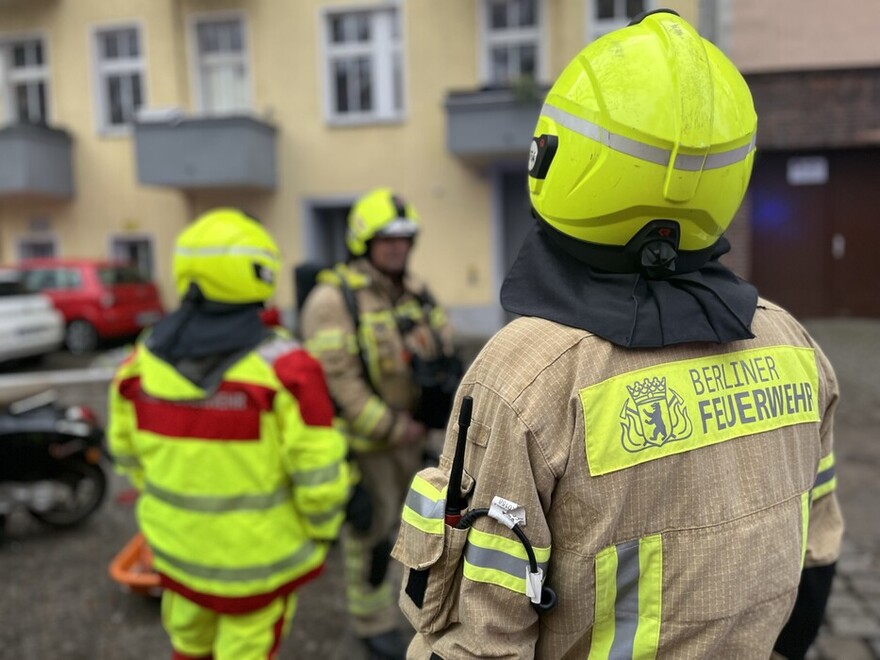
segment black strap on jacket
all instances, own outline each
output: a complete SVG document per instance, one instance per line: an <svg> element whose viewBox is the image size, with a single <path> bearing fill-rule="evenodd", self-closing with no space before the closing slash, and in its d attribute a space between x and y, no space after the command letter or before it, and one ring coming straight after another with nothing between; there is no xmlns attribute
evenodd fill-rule
<svg viewBox="0 0 880 660"><path fill-rule="evenodd" d="M353 321L355 328L355 337L358 349L358 358L364 375L364 379L373 393L381 399L377 386L373 382L365 356L365 352L361 336L361 325L359 307L354 292L348 284L344 275L339 272L339 283L340 289Z"/></svg>

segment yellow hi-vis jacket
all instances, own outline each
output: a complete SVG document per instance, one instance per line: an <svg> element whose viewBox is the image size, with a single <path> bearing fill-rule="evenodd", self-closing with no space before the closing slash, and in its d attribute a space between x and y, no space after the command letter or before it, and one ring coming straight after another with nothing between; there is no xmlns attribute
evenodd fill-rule
<svg viewBox="0 0 880 660"><path fill-rule="evenodd" d="M150 546L163 585L214 611L233 613L250 611L264 606L321 572L329 541L335 539L343 520L349 482L344 438L332 426L333 409L319 364L294 342L276 334L228 368L216 392L206 393L139 343L117 373L110 390L109 446L116 464L142 492L137 505L138 522Z"/></svg>
<svg viewBox="0 0 880 660"><path fill-rule="evenodd" d="M444 311L440 306L434 306L428 314L417 297L426 285L410 274L405 275L402 292L396 292L390 279L374 268L365 257L319 273L318 284L304 303L300 325L307 349L322 362L329 386L353 450L360 451L386 449L403 435L407 423L397 412L415 413L419 403L419 389L413 379L410 356L414 354L429 360L452 351L452 331ZM355 296L360 318L356 325L340 287L342 277ZM403 318L413 324L407 333L400 332L399 323ZM368 373L364 373L360 355Z"/></svg>
<svg viewBox="0 0 880 660"><path fill-rule="evenodd" d="M504 328L488 343L463 379L452 420L464 395L473 396L473 416L466 449L464 485L475 483L467 505L472 509L489 507L496 495L517 506L545 583L558 593L558 607L539 616L527 596L528 555L516 535L497 519L481 516L469 531L443 525L448 473L458 428L450 423L440 469L428 468L416 476L403 511L401 530L393 555L407 567L399 603L417 630L409 657L545 659L768 658L794 603L803 566L832 564L839 554L842 524L835 494L832 420L839 393L832 366L804 329L782 309L761 300L751 327L756 338L727 344L695 343L648 349L622 349L588 332L537 318L521 317Z"/></svg>

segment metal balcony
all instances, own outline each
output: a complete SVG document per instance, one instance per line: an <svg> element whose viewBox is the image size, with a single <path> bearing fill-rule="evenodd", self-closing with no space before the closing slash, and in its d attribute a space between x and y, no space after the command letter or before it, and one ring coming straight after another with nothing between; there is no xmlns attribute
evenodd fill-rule
<svg viewBox="0 0 880 660"><path fill-rule="evenodd" d="M268 191L275 189L277 176L276 157L276 127L250 117L240 116L226 117L184 118L172 117L138 121L134 126L135 148L138 179L142 184L172 187L184 190L200 190L224 188L233 188Z"/></svg>
<svg viewBox="0 0 880 660"><path fill-rule="evenodd" d="M65 131L44 126L25 124L13 124L0 129L0 198L43 198L65 199L73 197L73 185L71 147L71 138Z"/></svg>
<svg viewBox="0 0 880 660"><path fill-rule="evenodd" d="M543 88L535 89L525 93L521 90L506 88L464 92L450 92L445 103L447 114L447 145L450 152L468 163L479 166L508 161L520 161L526 164L529 146L542 103L547 90Z"/></svg>

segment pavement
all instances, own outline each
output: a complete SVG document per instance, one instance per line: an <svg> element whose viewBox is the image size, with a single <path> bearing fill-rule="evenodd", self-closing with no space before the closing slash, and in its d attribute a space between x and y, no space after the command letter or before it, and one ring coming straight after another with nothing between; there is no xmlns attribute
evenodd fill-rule
<svg viewBox="0 0 880 660"><path fill-rule="evenodd" d="M880 490L880 319L816 319L803 322L834 364L842 393L835 424L836 461L839 499L847 527L837 576L819 638L807 657L813 660L880 660L880 518L877 514ZM77 641L76 633L65 627L78 601L56 603L44 612L39 634L17 626L14 634L0 626L0 657L106 658L110 659L156 657L148 649L168 648L159 624L157 607L102 589L93 607L113 608L108 621L102 621L87 641ZM345 608L342 600L341 557L333 551L323 578L303 588L291 638L282 648L280 658L309 657L361 659L365 656L355 640L345 632ZM103 420L106 415L106 379L118 354L103 355L96 364L60 359L66 372L44 371L37 374L0 373L0 393L43 380L53 385L62 401L91 405ZM19 535L30 536L0 550L6 580L22 596L35 595L39 588L31 578L17 587L15 574L26 570L31 556L42 552L42 534L27 528ZM91 524L91 534L106 533L118 549L135 528L129 512L118 514L119 502L108 502L111 513ZM67 631L64 646L34 638L53 627ZM125 623L127 630L114 647L113 629ZM114 481L111 498L126 488L124 482ZM72 553L79 536L68 535L68 556ZM0 620L17 609L4 607L0 596ZM46 541L46 552L61 552L53 542ZM70 591L82 599L82 591L72 585ZM102 550L102 557L112 556L111 550ZM61 580L72 579L69 570ZM89 534L89 527L75 534ZM122 652L123 647L132 651L131 655Z"/></svg>

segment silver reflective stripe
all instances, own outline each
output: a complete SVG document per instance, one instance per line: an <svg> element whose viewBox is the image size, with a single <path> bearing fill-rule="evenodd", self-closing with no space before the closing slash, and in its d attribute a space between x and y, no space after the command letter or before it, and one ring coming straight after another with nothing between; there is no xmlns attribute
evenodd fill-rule
<svg viewBox="0 0 880 660"><path fill-rule="evenodd" d="M468 543L465 552L465 558L471 565L480 568L499 570L512 576L524 580L529 569L529 560L519 558L498 550L484 548ZM538 562L538 566L546 571L547 562Z"/></svg>
<svg viewBox="0 0 880 660"><path fill-rule="evenodd" d="M444 519L445 513L445 499L434 501L412 489L410 489L405 502L405 506L411 509L423 517L427 518Z"/></svg>
<svg viewBox="0 0 880 660"><path fill-rule="evenodd" d="M618 562L617 566L616 581L617 592L615 604L615 626L613 640L608 660L625 659L629 660L634 657L634 643L639 620L639 541L635 540L616 546Z"/></svg>
<svg viewBox="0 0 880 660"><path fill-rule="evenodd" d="M583 136L605 145L618 152L666 167L672 155L670 150L647 144L609 131L596 124L546 103L541 110L541 115L548 117L558 124ZM756 144L754 134L749 144L735 149L705 156L699 155L677 154L673 168L684 171L698 171L722 168L746 159Z"/></svg>
<svg viewBox="0 0 880 660"><path fill-rule="evenodd" d="M307 515L306 517L311 524L317 526L323 524L332 520L336 517L343 511L344 507L341 505L328 511L319 514Z"/></svg>
<svg viewBox="0 0 880 660"><path fill-rule="evenodd" d="M813 485L814 489L830 481L835 475L835 468L833 464L831 467L827 469L820 472L817 476Z"/></svg>
<svg viewBox="0 0 880 660"><path fill-rule="evenodd" d="M112 458L113 463L117 465L122 467L137 468L141 467L141 463L137 458L133 456L121 455L113 455Z"/></svg>
<svg viewBox="0 0 880 660"><path fill-rule="evenodd" d="M168 491L148 482L145 486L145 492L159 500L178 508L190 511L218 513L247 510L264 510L273 508L290 500L291 496L290 489L284 485L271 493L252 495L222 496L204 496L182 495Z"/></svg>
<svg viewBox="0 0 880 660"><path fill-rule="evenodd" d="M301 565L315 552L315 545L310 541L305 541L296 552L289 556L270 564L239 568L231 568L207 566L190 562L173 556L153 546L150 547L155 557L180 570L192 576L208 580L215 580L223 582L243 582L270 578L278 573Z"/></svg>
<svg viewBox="0 0 880 660"><path fill-rule="evenodd" d="M193 247L176 247L176 254L182 256L221 256L228 255L251 256L263 256L275 259L279 258L277 254L271 251L263 249L244 246L213 247L194 248Z"/></svg>
<svg viewBox="0 0 880 660"><path fill-rule="evenodd" d="M335 481L339 477L340 471L340 466L337 462L329 466L297 472L291 474L291 478L297 486L314 486Z"/></svg>

